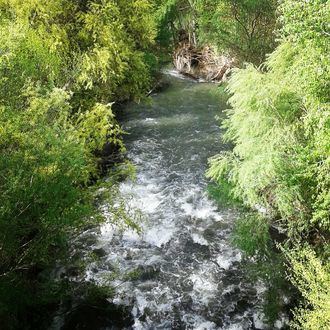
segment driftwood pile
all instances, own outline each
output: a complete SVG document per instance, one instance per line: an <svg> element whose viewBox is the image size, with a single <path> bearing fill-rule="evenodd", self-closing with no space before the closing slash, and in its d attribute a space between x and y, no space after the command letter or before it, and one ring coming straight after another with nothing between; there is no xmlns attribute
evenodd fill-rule
<svg viewBox="0 0 330 330"><path fill-rule="evenodd" d="M179 72L196 79L202 79L208 81L221 82L226 81L231 70L235 65L235 60L222 55L217 55L215 51L210 47L206 46L199 49L188 43L181 43L174 52L173 59L175 67Z"/></svg>

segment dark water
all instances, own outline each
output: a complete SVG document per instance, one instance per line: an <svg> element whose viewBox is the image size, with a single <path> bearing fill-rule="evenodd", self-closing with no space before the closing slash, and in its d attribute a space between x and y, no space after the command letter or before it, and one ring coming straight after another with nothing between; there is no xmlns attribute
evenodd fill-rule
<svg viewBox="0 0 330 330"><path fill-rule="evenodd" d="M207 195L205 173L208 158L225 148L220 140L221 134L215 116L220 115L226 106L224 97L217 93L217 85L197 83L175 76L173 72L167 76L172 86L152 98L152 103L145 105L130 105L124 112L123 125L128 134L125 139L129 159L137 166L137 181L122 183L120 189L130 208L141 211L142 219L140 235L132 230L120 231L109 223L102 226L95 248L104 250L101 260L89 267L86 278L100 283L110 283L116 288L115 303L129 306L135 319L133 329L268 329L262 319L262 292L266 289L262 282L251 283L247 278L241 253L230 244L230 237L236 213L229 209L219 209ZM123 280L109 280L109 276L115 268L122 275L135 271L134 278ZM270 328L282 328L279 320L276 326Z"/></svg>

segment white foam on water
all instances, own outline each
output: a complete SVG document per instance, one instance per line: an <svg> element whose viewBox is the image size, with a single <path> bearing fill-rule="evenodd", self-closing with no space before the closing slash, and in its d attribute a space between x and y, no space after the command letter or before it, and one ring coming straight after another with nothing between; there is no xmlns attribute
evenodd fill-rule
<svg viewBox="0 0 330 330"><path fill-rule="evenodd" d="M232 263L230 259L223 258L223 256L219 256L217 259L217 264L222 268L226 270L228 270L230 267Z"/></svg>
<svg viewBox="0 0 330 330"><path fill-rule="evenodd" d="M153 265L157 264L162 261L162 257L158 255L152 255L151 257L146 260L145 260L144 264L147 265Z"/></svg>
<svg viewBox="0 0 330 330"><path fill-rule="evenodd" d="M175 227L168 227L164 226L158 227L158 226L150 229L145 232L143 236L145 241L149 243L150 244L160 247L170 241L176 231Z"/></svg>
<svg viewBox="0 0 330 330"><path fill-rule="evenodd" d="M164 69L163 72L164 74L178 78L182 80L188 80L186 81L196 82L196 83L200 80L197 80L190 78L185 75L181 74L178 70L174 69ZM203 80L199 81L202 82L202 81Z"/></svg>
<svg viewBox="0 0 330 330"><path fill-rule="evenodd" d="M136 294L136 306L138 311L142 314L144 312L145 308L149 306L150 304L147 300L144 295L137 293ZM139 292L137 289L135 292Z"/></svg>
<svg viewBox="0 0 330 330"><path fill-rule="evenodd" d="M206 321L207 322L203 322L195 327L194 330L210 330L217 329L217 327L215 323L214 322Z"/></svg>
<svg viewBox="0 0 330 330"><path fill-rule="evenodd" d="M231 292L235 290L236 286L237 285L228 285L228 286L224 288L223 293L222 291L223 295L224 295Z"/></svg>
<svg viewBox="0 0 330 330"><path fill-rule="evenodd" d="M137 318L135 318L135 322L132 328L136 330L141 330L145 329L145 327L143 323Z"/></svg>
<svg viewBox="0 0 330 330"><path fill-rule="evenodd" d="M126 123L124 129L126 130L124 131L135 129L133 128L147 127L151 127L158 124L158 121L154 118L144 118L142 119L138 119L132 120ZM135 159L134 160L135 162Z"/></svg>
<svg viewBox="0 0 330 330"><path fill-rule="evenodd" d="M186 213L184 214L191 216L193 213L193 209L194 211L193 205L190 203L185 202L185 204L184 202L181 206L181 209Z"/></svg>
<svg viewBox="0 0 330 330"><path fill-rule="evenodd" d="M122 183L120 186L120 190L123 196L126 196L129 206L127 207L140 210L144 213L150 214L156 211L161 203L163 199L162 193L159 191L159 187L155 184L153 182L149 183L145 185L139 185L132 183Z"/></svg>
<svg viewBox="0 0 330 330"><path fill-rule="evenodd" d="M216 205L205 195L200 187L196 188L197 187L193 187L184 193L186 194L181 198L182 202L181 201L180 209L188 216L192 218L207 220L220 221L222 220L222 216L218 211Z"/></svg>
<svg viewBox="0 0 330 330"><path fill-rule="evenodd" d="M243 325L240 323L234 323L236 324L227 325L229 326L225 326L221 329L226 330L245 330L247 329L245 325Z"/></svg>
<svg viewBox="0 0 330 330"><path fill-rule="evenodd" d="M267 328L267 324L264 323L265 315L262 313L255 313L254 312L253 317L254 326L259 329L263 329Z"/></svg>
<svg viewBox="0 0 330 330"><path fill-rule="evenodd" d="M277 320L276 321L274 324L275 329L281 329L289 324L289 318L285 315L281 314L279 319Z"/></svg>
<svg viewBox="0 0 330 330"><path fill-rule="evenodd" d="M208 246L209 244L207 240L202 236L200 235L202 234L193 233L191 236L194 242L199 244L202 245Z"/></svg>
<svg viewBox="0 0 330 330"><path fill-rule="evenodd" d="M212 277L212 271L208 264L202 264L201 269L189 276L189 278L193 284L193 288L192 297L195 301L204 305L207 306L210 300L215 297L217 290L218 283L216 283Z"/></svg>
<svg viewBox="0 0 330 330"><path fill-rule="evenodd" d="M209 217L212 213L213 209L207 206L204 207L199 209L198 209L194 212L194 216L197 218L201 219L205 219Z"/></svg>
<svg viewBox="0 0 330 330"><path fill-rule="evenodd" d="M231 267L234 262L240 262L242 259L242 255L240 252L232 250L233 251L226 251L222 253L217 257L216 261L219 266L224 269L227 270Z"/></svg>
<svg viewBox="0 0 330 330"><path fill-rule="evenodd" d="M104 241L108 242L112 240L115 230L114 226L113 224L109 222L104 222L100 227L100 234L99 239L100 241Z"/></svg>
<svg viewBox="0 0 330 330"><path fill-rule="evenodd" d="M135 230L131 229L127 229L123 232L122 236L122 240L128 242L133 243L141 241L141 235Z"/></svg>
<svg viewBox="0 0 330 330"><path fill-rule="evenodd" d="M203 317L195 314L185 314L182 318L188 329L201 330L211 330L218 329L218 328L214 322L208 321Z"/></svg>

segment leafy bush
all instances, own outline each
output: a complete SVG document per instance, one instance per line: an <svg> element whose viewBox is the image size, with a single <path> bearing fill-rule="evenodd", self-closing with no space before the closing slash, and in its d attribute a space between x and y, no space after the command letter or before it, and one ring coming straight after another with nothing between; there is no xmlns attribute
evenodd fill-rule
<svg viewBox="0 0 330 330"><path fill-rule="evenodd" d="M279 8L281 29L280 44L268 58L265 64L257 69L252 64L243 69L235 71L228 85L228 91L231 95L229 102L232 108L226 112L228 117L224 124L227 131L225 135L226 141L233 142L235 146L232 152L225 152L210 159L210 165L207 175L217 183L227 179L232 187L231 192L237 199L242 199L247 206L254 208L258 205L265 207L267 213L285 229L289 241L287 245L298 244L298 248L285 253L290 263L289 277L302 294L306 301L306 305L295 312L295 321L293 327L301 329L328 329L330 316L329 305L329 267L323 263L328 262L328 242L330 227L330 87L329 32L324 22L328 21L330 9L330 2L321 0L311 1L301 1L283 0ZM241 245L245 246L253 243L255 235L252 235L252 242L240 241ZM310 244L315 252L310 248L303 247L307 240Z"/></svg>
<svg viewBox="0 0 330 330"><path fill-rule="evenodd" d="M265 55L273 50L275 45L275 40L274 29L276 21L276 14L275 16L277 2L272 0L246 0L242 1L232 0L197 0L198 25L200 39L205 42L210 42L218 47L219 51L228 53L241 61L248 61L259 65L265 58Z"/></svg>
<svg viewBox="0 0 330 330"><path fill-rule="evenodd" d="M228 129L224 139L234 142L235 146L232 153L223 153L211 159L208 175L216 181L220 179L227 179L234 185L233 194L253 207L257 204L262 205L274 213L291 234L309 233L314 229L329 231L329 211L330 136L329 132L330 118L329 96L327 92L329 86L328 77L329 59L326 55L329 47L325 40L326 34L317 34L311 39L299 34L286 36L284 31L281 44L271 55L266 63L266 72L249 65L245 70L236 70L229 82L228 89L232 96L229 101L232 109L228 110L228 118L223 125ZM306 14L309 17L327 13L324 9L328 4L320 1L316 11L314 3L305 6ZM299 20L290 19L287 23L289 27L299 25ZM285 5L291 2L286 0L282 7L284 20L287 14ZM311 24L309 33L322 28Z"/></svg>
<svg viewBox="0 0 330 330"><path fill-rule="evenodd" d="M234 231L233 239L233 243L238 247L248 256L257 256L261 258L265 257L269 254L270 250L270 240L268 222L262 217L256 213L245 213L247 214L242 214L240 218L236 221Z"/></svg>
<svg viewBox="0 0 330 330"><path fill-rule="evenodd" d="M330 273L329 264L323 264L310 247L304 247L285 252L286 255L290 263L291 270L289 277L293 284L298 288L305 300L304 306L301 307L295 310L294 315L294 320L292 323L292 329L308 329L310 330L329 329L330 325Z"/></svg>
<svg viewBox="0 0 330 330"><path fill-rule="evenodd" d="M153 18L148 14L152 4L147 0L92 1L36 0L0 0L0 35L1 39L0 64L0 182L1 199L0 208L0 317L9 328L33 327L29 312L37 307L47 312L47 304L57 302L46 274L57 258L65 255L71 233L101 218L95 206L94 188L90 186L90 177L97 178L97 153L108 141L120 151L125 150L121 138L122 131L111 108L113 102L141 98L149 84L149 67L144 61L144 53L153 42L154 34Z"/></svg>

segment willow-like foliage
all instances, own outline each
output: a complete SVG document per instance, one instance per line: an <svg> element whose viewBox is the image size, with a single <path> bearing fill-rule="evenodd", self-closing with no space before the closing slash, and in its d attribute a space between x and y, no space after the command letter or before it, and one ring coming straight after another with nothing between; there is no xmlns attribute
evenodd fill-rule
<svg viewBox="0 0 330 330"><path fill-rule="evenodd" d="M169 48L177 46L179 42L187 42L196 47L197 42L196 9L196 0L169 0L163 1L155 0L156 5L157 3L156 17L158 28L157 42L160 46Z"/></svg>
<svg viewBox="0 0 330 330"><path fill-rule="evenodd" d="M220 154L210 159L210 165L207 176L217 182L230 181L234 197L242 199L248 207L255 208L260 205L266 208L268 215L284 229L289 239L289 247L292 242L301 246L301 251L289 253L288 257L293 267L290 277L306 300L306 307L295 313L295 326L300 329L328 329L330 317L329 306L329 269L321 264L328 262L329 252L328 241L330 229L330 105L329 82L330 54L329 31L325 23L329 20L330 6L329 1L298 1L286 0L281 2L280 9L281 38L279 45L262 67L257 68L251 65L234 72L228 86L228 91L231 95L229 102L231 107L224 125L226 129L225 140L234 143L233 151ZM307 240L317 253L306 251L302 247Z"/></svg>
<svg viewBox="0 0 330 330"><path fill-rule="evenodd" d="M210 43L216 46L220 52L224 52L234 57L240 62L251 62L258 65L265 60L265 55L271 52L275 46L275 31L277 1L270 0L196 0L196 7L199 37L202 43Z"/></svg>
<svg viewBox="0 0 330 330"><path fill-rule="evenodd" d="M100 213L95 206L95 188L90 186L91 177L97 178L97 152L109 141L119 152L125 150L121 139L122 131L116 120L112 107L113 102L142 98L150 82L149 68L145 61L145 53L152 44L155 34L153 17L149 14L152 4L147 0L85 0L79 1L47 0L0 0L0 36L1 40L0 63L0 222L0 311L1 327L5 329L27 329L48 328L43 322L47 317L47 306L56 302L56 295L48 280L47 271L53 267L55 261L68 251L68 239L73 232L101 219ZM116 189L112 186L110 198L114 199Z"/></svg>
<svg viewBox="0 0 330 330"><path fill-rule="evenodd" d="M290 262L291 270L289 278L294 285L299 289L304 299L307 308L299 307L294 312L294 319L291 324L293 329L304 329L315 330L320 329L322 330L329 329L330 325L330 293L329 289L330 285L330 273L329 264L322 263L313 250L309 247L304 247L303 249L299 248L284 252Z"/></svg>
<svg viewBox="0 0 330 330"><path fill-rule="evenodd" d="M330 226L329 215L329 156L330 140L329 127L330 123L329 100L329 66L327 34L322 32L323 23L316 27L314 22L309 25L304 25L304 33L283 35L282 42L269 57L264 67L258 69L251 65L241 70L236 70L229 82L228 90L231 95L229 102L232 108L228 112L228 118L223 125L227 130L225 136L226 141L234 142L235 146L232 153L223 153L211 159L208 176L216 180L226 178L234 184L235 195L243 199L250 206L257 204L263 205L274 213L293 235L295 233L304 234L316 229L327 232ZM285 1L282 7L283 13L282 20L287 20L283 31L300 24L301 17L326 16L328 4L320 1L318 7L313 4L306 3L300 10L304 9L306 15L299 17L288 17L287 8L289 1ZM312 37L304 37L309 33Z"/></svg>

